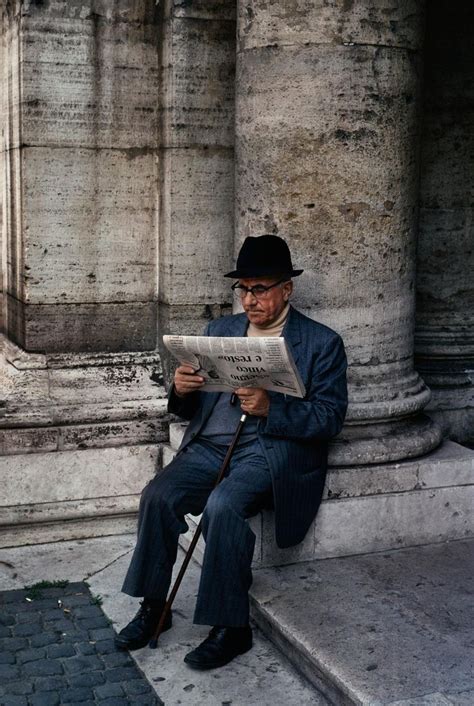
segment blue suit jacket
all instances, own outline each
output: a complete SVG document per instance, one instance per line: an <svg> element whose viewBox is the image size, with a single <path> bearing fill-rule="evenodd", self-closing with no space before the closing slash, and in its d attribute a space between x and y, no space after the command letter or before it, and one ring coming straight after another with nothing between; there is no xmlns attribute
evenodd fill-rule
<svg viewBox="0 0 474 706"><path fill-rule="evenodd" d="M303 539L319 507L326 477L328 440L338 434L343 424L347 406L346 368L347 364L343 343L339 335L327 327L310 319L291 307L289 315L282 334L287 342L306 388L304 400L271 391L269 415L260 419L257 433L267 459L272 476L275 512L275 533L278 546L287 547L297 544ZM199 434L209 416L218 397L218 393L197 392L182 398L177 397L172 386L170 393L168 410L191 421L181 444L180 451ZM217 336L245 336L249 322L245 313L216 319L207 326L206 335Z"/></svg>

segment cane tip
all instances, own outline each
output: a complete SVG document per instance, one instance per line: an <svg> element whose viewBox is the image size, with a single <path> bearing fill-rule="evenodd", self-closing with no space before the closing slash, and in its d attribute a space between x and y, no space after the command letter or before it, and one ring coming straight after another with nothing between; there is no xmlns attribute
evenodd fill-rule
<svg viewBox="0 0 474 706"><path fill-rule="evenodd" d="M156 649L158 644L158 640L155 638L153 639L151 639L149 643L149 648L152 649Z"/></svg>

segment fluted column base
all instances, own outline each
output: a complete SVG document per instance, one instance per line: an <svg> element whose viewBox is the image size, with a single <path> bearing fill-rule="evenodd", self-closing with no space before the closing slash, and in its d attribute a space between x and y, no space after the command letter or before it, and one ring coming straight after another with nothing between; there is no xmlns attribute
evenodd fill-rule
<svg viewBox="0 0 474 706"><path fill-rule="evenodd" d="M463 333L459 327L451 331L446 327L422 327L417 332L415 365L432 392L431 399L425 411L435 420L442 430L443 434L460 443L474 444L474 337L468 327Z"/></svg>
<svg viewBox="0 0 474 706"><path fill-rule="evenodd" d="M329 461L331 465L340 466L354 466L384 463L421 456L433 450L442 442L442 431L436 422L423 414L403 420L383 422L376 424L346 424L342 433L330 445Z"/></svg>
<svg viewBox="0 0 474 706"><path fill-rule="evenodd" d="M390 363L376 363L352 366L349 371L349 409L342 433L335 439L330 448L330 464L338 466L354 466L393 462L423 455L433 450L440 444L442 437L441 428L422 412L431 399L431 393L420 376L412 367L412 357Z"/></svg>

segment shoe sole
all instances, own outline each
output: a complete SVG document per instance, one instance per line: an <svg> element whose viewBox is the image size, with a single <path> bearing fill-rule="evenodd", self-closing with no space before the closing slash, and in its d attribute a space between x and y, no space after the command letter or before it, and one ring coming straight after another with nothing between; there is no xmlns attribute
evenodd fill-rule
<svg viewBox="0 0 474 706"><path fill-rule="evenodd" d="M217 668L224 666L229 663L234 659L239 656L249 651L252 648L253 644L252 642L251 644L240 651L230 658L224 661L220 661L212 663L213 664L207 663L208 664L197 663L191 660L188 660L186 656L183 661L189 666L194 669L200 671L204 671Z"/></svg>

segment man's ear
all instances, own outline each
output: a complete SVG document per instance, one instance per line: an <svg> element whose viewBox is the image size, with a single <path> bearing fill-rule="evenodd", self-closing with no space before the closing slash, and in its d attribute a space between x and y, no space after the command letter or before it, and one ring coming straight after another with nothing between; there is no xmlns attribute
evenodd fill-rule
<svg viewBox="0 0 474 706"><path fill-rule="evenodd" d="M288 301L292 293L293 289L293 284L292 280L287 281L289 282L284 283L283 287L283 291L284 301Z"/></svg>

